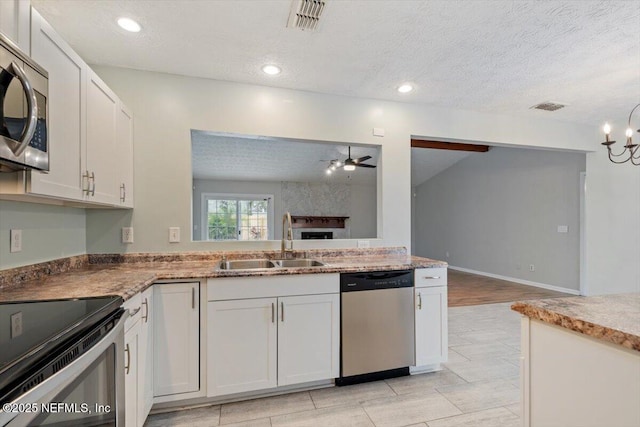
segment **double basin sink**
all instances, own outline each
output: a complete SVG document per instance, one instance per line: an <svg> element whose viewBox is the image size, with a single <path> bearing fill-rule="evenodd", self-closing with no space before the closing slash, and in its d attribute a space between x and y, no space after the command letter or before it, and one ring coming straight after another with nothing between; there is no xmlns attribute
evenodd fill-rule
<svg viewBox="0 0 640 427"><path fill-rule="evenodd" d="M296 268L321 267L327 264L314 259L283 259L279 260L259 259L248 259L246 260L234 260L220 261L216 268L220 270L241 270L260 269L283 268Z"/></svg>

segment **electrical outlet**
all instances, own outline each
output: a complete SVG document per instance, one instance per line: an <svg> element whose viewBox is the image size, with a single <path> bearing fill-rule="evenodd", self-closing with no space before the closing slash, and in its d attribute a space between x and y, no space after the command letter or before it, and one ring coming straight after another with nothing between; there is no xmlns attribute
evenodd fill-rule
<svg viewBox="0 0 640 427"><path fill-rule="evenodd" d="M11 253L20 252L22 251L22 230L17 229L14 229L10 230L10 251Z"/></svg>
<svg viewBox="0 0 640 427"><path fill-rule="evenodd" d="M535 266L534 264L530 264L529 266L529 270L530 272L534 272L535 270Z"/></svg>
<svg viewBox="0 0 640 427"><path fill-rule="evenodd" d="M23 329L22 312L19 312L15 313L10 316L11 332L11 339L16 338L21 335L22 335L23 331Z"/></svg>
<svg viewBox="0 0 640 427"><path fill-rule="evenodd" d="M358 240L357 243L357 247L360 248L370 248L370 241L368 240Z"/></svg>
<svg viewBox="0 0 640 427"><path fill-rule="evenodd" d="M445 255L446 255L446 258L449 258L450 257L450 253L447 251Z"/></svg>
<svg viewBox="0 0 640 427"><path fill-rule="evenodd" d="M134 234L133 227L122 227L122 235L121 237L122 243L134 243Z"/></svg>
<svg viewBox="0 0 640 427"><path fill-rule="evenodd" d="M180 227L170 227L169 230L169 242L172 243L176 243L180 242Z"/></svg>

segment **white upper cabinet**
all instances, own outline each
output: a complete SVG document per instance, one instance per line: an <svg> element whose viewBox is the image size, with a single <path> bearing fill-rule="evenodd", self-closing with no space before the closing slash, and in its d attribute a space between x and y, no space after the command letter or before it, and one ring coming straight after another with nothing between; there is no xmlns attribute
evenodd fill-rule
<svg viewBox="0 0 640 427"><path fill-rule="evenodd" d="M50 172L44 173L35 171L19 172L0 175L0 193L27 198L36 196L38 200L46 203L50 199L78 202L88 207L95 205L133 208L133 115L117 96L58 34L35 9L31 9L31 57L49 73L48 118L48 148L50 159ZM0 0L4 17L5 0Z"/></svg>
<svg viewBox="0 0 640 427"><path fill-rule="evenodd" d="M28 193L73 200L82 200L84 195L82 185L81 158L85 141L86 85L88 66L37 12L32 10L32 58L49 72L48 140L50 157L50 173L42 173L33 171L28 174L30 178Z"/></svg>
<svg viewBox="0 0 640 427"><path fill-rule="evenodd" d="M0 32L10 39L14 43L24 52L30 54L30 39L29 24L30 0L0 0Z"/></svg>
<svg viewBox="0 0 640 427"><path fill-rule="evenodd" d="M117 115L116 124L116 151L117 155L116 162L116 166L118 170L119 199L120 205L130 208L134 207L133 190L133 117L132 113L125 105L120 102Z"/></svg>
<svg viewBox="0 0 640 427"><path fill-rule="evenodd" d="M87 84L87 135L85 173L88 185L87 197L89 201L113 205L120 204L118 170L116 166L117 151L116 146L116 120L119 109L119 101L115 93L89 68Z"/></svg>

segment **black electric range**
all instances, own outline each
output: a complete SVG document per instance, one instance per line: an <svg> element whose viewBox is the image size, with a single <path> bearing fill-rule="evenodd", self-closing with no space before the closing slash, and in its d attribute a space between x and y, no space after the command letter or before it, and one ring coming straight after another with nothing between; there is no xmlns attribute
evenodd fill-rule
<svg viewBox="0 0 640 427"><path fill-rule="evenodd" d="M19 389L23 389L34 372L45 372L47 364L75 342L84 339L85 343L87 334L92 334L96 341L110 330L121 315L123 300L120 296L98 297L56 300L22 301L0 303L0 402L5 403L15 396ZM86 349L80 349L78 353L82 353ZM46 374L39 381L46 379Z"/></svg>

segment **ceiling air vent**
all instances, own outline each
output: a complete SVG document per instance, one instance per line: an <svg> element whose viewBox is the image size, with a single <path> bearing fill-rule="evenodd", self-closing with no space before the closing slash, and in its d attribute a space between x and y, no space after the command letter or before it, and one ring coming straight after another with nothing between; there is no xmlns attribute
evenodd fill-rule
<svg viewBox="0 0 640 427"><path fill-rule="evenodd" d="M567 104L562 104L555 102L545 102L529 107L532 109L536 109L548 111L555 111L565 107L566 105Z"/></svg>
<svg viewBox="0 0 640 427"><path fill-rule="evenodd" d="M297 28L303 30L308 30L312 31L316 29L321 15L325 7L326 1L322 0L293 0L292 2L291 9L287 25L288 28Z"/></svg>

